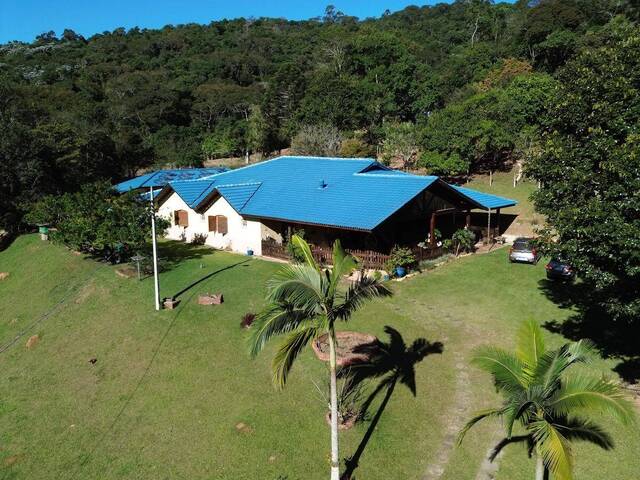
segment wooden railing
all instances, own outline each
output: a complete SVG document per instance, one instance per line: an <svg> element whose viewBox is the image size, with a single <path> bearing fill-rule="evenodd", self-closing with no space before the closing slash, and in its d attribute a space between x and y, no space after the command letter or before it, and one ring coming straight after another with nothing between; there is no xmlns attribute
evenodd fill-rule
<svg viewBox="0 0 640 480"><path fill-rule="evenodd" d="M283 244L279 244L274 241L262 241L262 255L274 258L282 259L286 260L290 260L290 256L287 251Z"/></svg>
<svg viewBox="0 0 640 480"><path fill-rule="evenodd" d="M379 269L384 269L389 259L390 255L370 250L346 249L346 251L358 259L360 263L364 268ZM262 255L286 260L290 260L290 256L285 246L276 242L262 241ZM437 258L443 254L442 247L426 248L415 246L411 249L418 262ZM330 265L332 262L332 249L318 246L312 246L311 249L315 260L319 263L325 265Z"/></svg>

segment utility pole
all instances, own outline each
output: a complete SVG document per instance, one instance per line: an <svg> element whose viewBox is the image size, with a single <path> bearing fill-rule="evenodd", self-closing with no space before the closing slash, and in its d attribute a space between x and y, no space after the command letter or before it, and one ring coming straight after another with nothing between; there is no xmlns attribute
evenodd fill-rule
<svg viewBox="0 0 640 480"><path fill-rule="evenodd" d="M161 308L160 303L160 294L158 266L157 245L156 233L155 218L155 208L153 194L153 187L150 187L149 193L150 197L151 215L152 237L153 261L154 276L155 298L155 308L158 312Z"/></svg>

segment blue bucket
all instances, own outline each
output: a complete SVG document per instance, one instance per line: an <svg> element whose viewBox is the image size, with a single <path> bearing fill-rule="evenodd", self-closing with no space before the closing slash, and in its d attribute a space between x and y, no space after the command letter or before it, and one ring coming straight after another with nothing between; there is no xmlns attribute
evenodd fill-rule
<svg viewBox="0 0 640 480"><path fill-rule="evenodd" d="M406 271L405 267L398 266L395 270L396 276L401 278L405 276L406 275Z"/></svg>

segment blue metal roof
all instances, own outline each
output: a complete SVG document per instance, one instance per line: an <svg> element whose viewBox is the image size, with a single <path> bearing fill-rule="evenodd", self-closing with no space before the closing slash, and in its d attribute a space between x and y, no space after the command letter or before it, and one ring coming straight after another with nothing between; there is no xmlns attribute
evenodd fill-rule
<svg viewBox="0 0 640 480"><path fill-rule="evenodd" d="M275 159L218 174L203 181L171 182L169 187L179 194L191 208L200 208L213 193L219 193L242 215L365 230L371 230L437 180L437 177L409 175L389 169L372 159L356 159L313 157L280 157Z"/></svg>
<svg viewBox="0 0 640 480"><path fill-rule="evenodd" d="M212 167L210 168L192 168L165 170L154 171L125 181L118 184L115 187L119 192L123 192L135 189L144 188L160 188L166 186L169 182L178 181L195 180L218 174L228 170L223 167Z"/></svg>
<svg viewBox="0 0 640 480"><path fill-rule="evenodd" d="M236 211L242 211L245 206L262 184L260 183L244 183L246 184L226 185L218 185L216 189L232 206Z"/></svg>
<svg viewBox="0 0 640 480"><path fill-rule="evenodd" d="M483 208L488 209L504 208L517 205L518 202L515 200L474 190L464 187L453 185L451 186L464 195L472 199L476 202L482 205Z"/></svg>
<svg viewBox="0 0 640 480"><path fill-rule="evenodd" d="M171 188L179 195L190 208L195 208L202 196L203 192L209 189L209 188L214 182L213 180L208 179L204 180L192 180L172 182L170 184Z"/></svg>
<svg viewBox="0 0 640 480"><path fill-rule="evenodd" d="M370 231L376 227L434 183L442 182L437 176L420 176L389 169L373 159L356 159L313 157L295 157L285 156L234 170L230 170L199 180L170 182L162 192L174 191L192 208L198 210L206 208L209 201L218 194L224 197L243 216L274 219ZM478 208L484 208L491 200L493 208L515 205L515 201L455 186L450 192L461 195L459 199Z"/></svg>

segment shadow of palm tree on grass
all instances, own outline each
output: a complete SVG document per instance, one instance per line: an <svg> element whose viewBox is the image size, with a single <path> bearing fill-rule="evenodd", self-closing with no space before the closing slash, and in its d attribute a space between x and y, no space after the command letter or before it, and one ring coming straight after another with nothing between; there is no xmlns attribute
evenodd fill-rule
<svg viewBox="0 0 640 480"><path fill-rule="evenodd" d="M356 480L353 475L377 425L391 398L398 383L405 385L415 397L417 393L415 377L415 366L423 360L429 354L442 353L444 349L442 342L429 342L423 338L417 339L408 347L402 336L397 330L389 326L385 326L385 332L389 338L388 342L378 341L378 348L373 351L369 349L367 353L371 354L370 360L366 363L352 366L344 370L345 374L354 385L360 384L369 379L379 379L378 384L362 404L362 415L365 415L378 395L385 391L384 397L371 420L370 424L361 441L353 455L345 459L346 468L342 476L342 480Z"/></svg>

